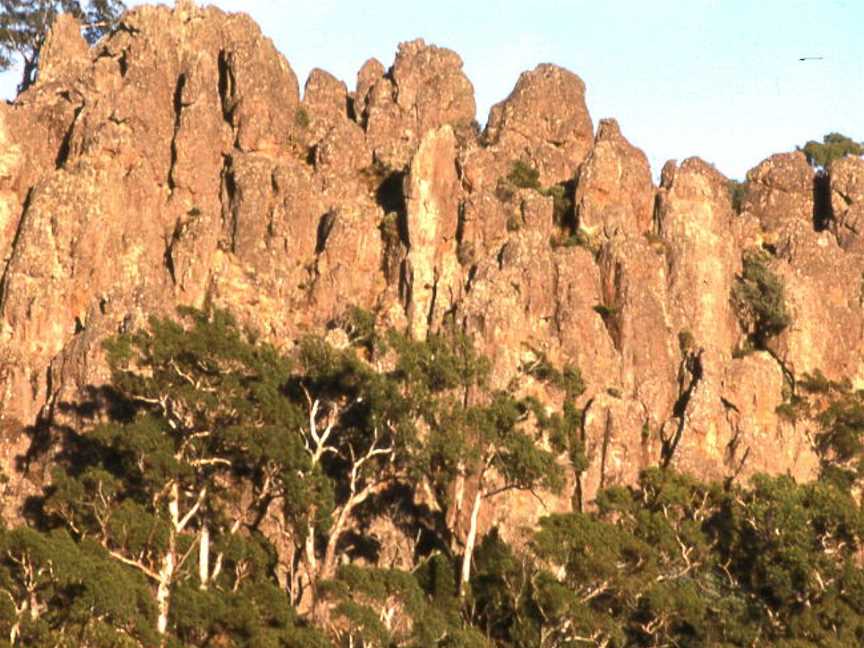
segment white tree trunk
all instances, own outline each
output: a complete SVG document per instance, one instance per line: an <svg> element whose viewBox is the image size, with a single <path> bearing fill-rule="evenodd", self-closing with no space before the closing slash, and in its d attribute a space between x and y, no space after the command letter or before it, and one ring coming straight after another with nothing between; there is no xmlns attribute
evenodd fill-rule
<svg viewBox="0 0 864 648"><path fill-rule="evenodd" d="M461 580L459 590L460 596L464 596L466 592L467 586L470 581L473 552L476 546L478 522L483 492L482 488L479 484L474 500L471 513L469 531L466 540L461 573Z"/></svg>
<svg viewBox="0 0 864 648"><path fill-rule="evenodd" d="M325 553L318 577L323 580L331 578L335 572L336 554L336 549L345 529L346 522L355 505L354 499L349 499L340 511L335 522L331 528L327 544L325 549Z"/></svg>
<svg viewBox="0 0 864 648"><path fill-rule="evenodd" d="M201 589L207 589L209 580L210 544L210 539L209 528L205 522L200 530L199 555L199 576Z"/></svg>
<svg viewBox="0 0 864 648"><path fill-rule="evenodd" d="M170 604L171 588L177 563L176 558L176 538L177 530L180 525L180 496L179 485L175 482L171 485L168 506L171 519L171 526L169 532L168 546L162 560L158 575L157 596L157 603L159 615L157 622L157 630L159 634L164 636L167 632Z"/></svg>
<svg viewBox="0 0 864 648"><path fill-rule="evenodd" d="M173 531L169 549L163 558L162 562L162 566L159 573L159 580L157 590L157 602L159 613L157 624L157 630L160 635L165 635L168 627L168 619L170 608L170 601L171 585L173 580L175 565L174 538L173 537Z"/></svg>

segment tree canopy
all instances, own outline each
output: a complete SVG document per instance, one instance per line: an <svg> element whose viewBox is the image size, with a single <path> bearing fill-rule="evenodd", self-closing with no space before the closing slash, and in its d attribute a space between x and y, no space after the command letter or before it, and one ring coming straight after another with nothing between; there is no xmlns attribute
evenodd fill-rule
<svg viewBox="0 0 864 648"><path fill-rule="evenodd" d="M519 393L519 378L504 391L488 388L490 363L464 334L446 330L421 342L392 331L378 331L370 314L354 310L339 322L348 343L337 345L311 334L286 353L258 340L225 312L183 309L178 320L153 318L145 329L114 338L105 345L112 380L81 407L95 424L66 432L50 485L28 507L28 525L0 529L0 646L187 647L187 646L541 648L584 646L849 646L864 643L864 513L857 498L864 473L862 393L818 374L797 380L782 413L816 422L813 442L824 462L820 479L803 485L787 477L755 476L750 484L706 482L661 466L645 470L635 485L606 488L589 509L547 515L513 543L513 529L486 528L479 523L483 506L509 489L562 492L568 471L577 479L587 464L581 440L582 414L575 404L585 387L575 366L556 367L538 350L519 374L558 392L564 404L559 412Z"/></svg>
<svg viewBox="0 0 864 648"><path fill-rule="evenodd" d="M104 34L111 30L125 10L125 4L120 0L87 0L83 2L76 0L0 0L0 70L8 70L19 56L23 64L23 76L18 88L19 92L25 90L36 80L40 52L51 27L59 14L69 13L81 22L87 42L93 44Z"/></svg>
<svg viewBox="0 0 864 648"><path fill-rule="evenodd" d="M799 148L805 155L809 164L816 167L827 168L833 160L840 159L848 155L860 156L864 154L864 143L859 143L844 135L835 132L825 135L821 143L813 140L808 141L804 146Z"/></svg>

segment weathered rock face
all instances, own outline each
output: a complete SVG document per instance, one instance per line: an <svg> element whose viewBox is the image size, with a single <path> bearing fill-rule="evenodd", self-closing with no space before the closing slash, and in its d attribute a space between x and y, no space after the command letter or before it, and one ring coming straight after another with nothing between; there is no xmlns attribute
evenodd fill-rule
<svg viewBox="0 0 864 648"><path fill-rule="evenodd" d="M800 152L773 155L748 172L747 177L749 185L747 195L743 205L744 211L757 215L763 230L769 233L774 232L791 219L797 219L809 223L813 223L814 213L814 171L807 163L804 154Z"/></svg>
<svg viewBox="0 0 864 648"><path fill-rule="evenodd" d="M458 180L456 172L456 141L451 128L445 125L441 129L429 132L422 141L411 163L410 171L405 183L407 243L408 247L405 276L406 310L412 335L420 339L426 338L430 326L439 328L444 313L457 303L459 298L458 265L456 257L456 238L458 223Z"/></svg>
<svg viewBox="0 0 864 648"><path fill-rule="evenodd" d="M287 349L304 331L319 330L354 304L374 312L380 321L422 338L451 321L474 335L481 350L494 359L493 387L505 388L518 377L552 407L561 398L522 373L541 354L556 366L577 365L585 378L583 437L591 465L571 482L586 507L603 486L632 483L641 468L660 463L722 478L762 470L808 477L818 466L805 430L785 424L776 414L789 376L817 370L864 385L864 243L864 163L856 158L836 162L828 176L815 176L800 153L775 155L749 173L750 191L741 215L732 212L725 178L698 158L665 167L660 188L655 188L645 155L627 141L614 120L601 120L596 137L585 103L585 86L575 74L548 64L522 75L508 98L492 109L484 135L475 132L473 91L456 53L417 41L402 44L391 69L372 59L359 71L355 91L321 69L311 72L302 97L292 68L248 17L185 5L179 9L143 7L127 14L122 28L89 50L72 22L60 21L46 46L40 80L13 104L0 106L0 465L11 478L5 513L39 486L40 475L17 473L16 459L30 447L26 427L63 418L65 403L107 380L100 343L108 336L143 325L150 313L171 314L178 305L225 306L266 338ZM770 269L783 280L792 324L763 352L736 358L744 334L730 300L745 250L756 245L771 251ZM541 187L561 184L573 202L575 219L563 219L550 192L501 186L517 160L538 170ZM544 512L533 500L500 495L484 522L518 528ZM556 511L570 505L572 492L546 502Z"/></svg>
<svg viewBox="0 0 864 648"><path fill-rule="evenodd" d="M859 254L844 254L829 231L816 232L802 223L793 223L786 227L778 243L778 253L783 262L777 264L777 273L785 279L787 303L792 315L792 323L776 341L777 354L795 374L812 373L818 369L834 380L850 379L864 385L864 366L862 362L862 347L864 332L864 257Z"/></svg>
<svg viewBox="0 0 864 648"><path fill-rule="evenodd" d="M601 120L593 148L580 172L575 199L579 227L589 233L597 233L609 238L619 234L638 236L650 230L653 213L655 190L647 158L642 151L632 146L621 134L619 126L615 120Z"/></svg>
<svg viewBox="0 0 864 648"><path fill-rule="evenodd" d="M739 359L735 359L727 365L722 397L731 434L726 446L725 462L729 470L737 470L741 465L749 472L774 472L777 465L782 464L790 474L801 480L812 478L817 474L819 467L806 435L802 435L792 424L778 417L776 411L783 401L784 377L780 364L766 352L758 352Z"/></svg>
<svg viewBox="0 0 864 648"><path fill-rule="evenodd" d="M364 126L376 159L386 167L397 170L406 168L424 133L445 124L467 124L475 118L476 109L473 94L473 87L462 71L462 61L456 53L446 49L426 45L422 39L400 44L394 66L386 74L378 61L369 61L360 71L354 105L354 112Z"/></svg>
<svg viewBox="0 0 864 648"><path fill-rule="evenodd" d="M832 229L840 245L847 251L864 252L864 159L848 157L832 163L829 173L830 179L830 204L832 220Z"/></svg>
<svg viewBox="0 0 864 648"><path fill-rule="evenodd" d="M553 65L543 64L521 75L511 95L504 101L491 108L486 129L486 138L492 145L522 153L540 172L540 178L543 185L569 180L590 151L593 137L593 126L584 101L585 87L581 79L569 71Z"/></svg>

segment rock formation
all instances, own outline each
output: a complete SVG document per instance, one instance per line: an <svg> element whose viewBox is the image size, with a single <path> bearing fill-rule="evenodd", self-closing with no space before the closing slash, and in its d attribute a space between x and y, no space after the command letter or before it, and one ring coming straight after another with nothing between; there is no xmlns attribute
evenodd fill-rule
<svg viewBox="0 0 864 648"><path fill-rule="evenodd" d="M641 467L664 463L723 479L765 471L809 477L818 465L806 431L775 414L795 376L814 371L864 387L864 162L853 158L836 163L826 177L816 177L800 153L774 155L751 171L742 213L734 213L725 177L699 158L667 164L656 188L645 155L628 142L615 120L602 120L595 137L579 77L550 64L522 74L510 96L491 110L484 133L476 132L474 93L456 53L418 41L402 44L390 70L374 59L363 65L353 91L323 70L312 71L302 95L290 65L248 17L209 8L142 7L129 12L115 32L88 50L73 25L60 20L45 47L39 82L9 105L0 105L0 464L8 477L6 515L44 482L37 464L24 461L40 428L63 422L67 405L107 379L100 343L105 337L144 325L150 313L171 314L178 305L226 307L263 336L286 349L305 331L320 330L354 304L375 313L380 323L425 336L451 321L475 336L482 350L495 359L493 382L502 388L539 353L558 366L576 364L586 380L584 440L591 465L580 478L581 501L588 507L599 487L633 482ZM767 249L771 271L784 280L791 323L764 351L738 354L746 335L730 301L746 249ZM532 519L543 512L531 497L518 500L499 520ZM507 183L516 162L536 170L539 189Z"/></svg>

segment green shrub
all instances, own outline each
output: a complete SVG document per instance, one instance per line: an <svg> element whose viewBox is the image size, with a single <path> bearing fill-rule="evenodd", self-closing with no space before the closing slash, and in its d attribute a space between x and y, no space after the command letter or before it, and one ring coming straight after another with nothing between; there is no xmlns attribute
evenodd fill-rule
<svg viewBox="0 0 864 648"><path fill-rule="evenodd" d="M744 200L746 199L749 188L749 185L747 181L728 180L728 188L732 207L735 212L740 214L742 212Z"/></svg>
<svg viewBox="0 0 864 648"><path fill-rule="evenodd" d="M541 187L539 180L539 171L534 168L524 161L518 160L512 163L511 169L506 179L509 183L518 188L539 190Z"/></svg>
<svg viewBox="0 0 864 648"><path fill-rule="evenodd" d="M770 268L768 255L760 250L752 249L745 252L743 258L743 272L736 280L732 290L732 302L742 326L748 334L748 338L755 349L765 349L769 339L778 335L792 322L785 303L785 290L783 282Z"/></svg>
<svg viewBox="0 0 864 648"><path fill-rule="evenodd" d="M679 348L683 355L689 353L695 346L695 338L690 330L681 330L678 335Z"/></svg>
<svg viewBox="0 0 864 648"><path fill-rule="evenodd" d="M602 304L598 304L593 307L593 310L601 316L605 320L616 315L618 311L616 308L607 306Z"/></svg>
<svg viewBox="0 0 864 648"><path fill-rule="evenodd" d="M557 184L544 189L539 190L542 195L553 198L553 221L559 227L563 227L568 225L569 217L573 209L573 202L569 194L568 187L564 184Z"/></svg>
<svg viewBox="0 0 864 648"><path fill-rule="evenodd" d="M599 237L593 237L583 230L578 229L568 234L566 230L552 235L549 242L551 247L555 249L562 248L581 247L587 250L596 256L599 252L601 246Z"/></svg>
<svg viewBox="0 0 864 648"><path fill-rule="evenodd" d="M295 123L299 128L303 129L308 128L311 122L311 119L308 113L304 107L298 107L295 112Z"/></svg>
<svg viewBox="0 0 864 648"><path fill-rule="evenodd" d="M658 234L650 230L643 232L643 235L646 240L652 247L658 256L671 256L672 252L671 244L668 241Z"/></svg>
<svg viewBox="0 0 864 648"><path fill-rule="evenodd" d="M850 138L839 133L831 133L824 136L822 143L811 140L802 147L798 147L798 150L803 152L811 166L825 168L835 159L840 159L848 155L860 156L864 154L864 144L856 142Z"/></svg>

